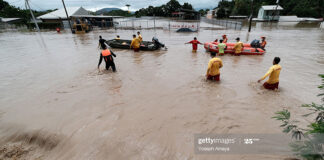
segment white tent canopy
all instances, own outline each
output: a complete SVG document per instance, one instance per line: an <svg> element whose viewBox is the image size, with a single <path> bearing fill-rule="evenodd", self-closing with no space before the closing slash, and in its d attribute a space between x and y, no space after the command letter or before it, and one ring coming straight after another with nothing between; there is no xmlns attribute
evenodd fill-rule
<svg viewBox="0 0 324 160"><path fill-rule="evenodd" d="M40 19L67 19L66 14L64 8L57 10L46 14L38 17L36 18ZM69 16L84 15L90 15L88 11L81 7L68 7L66 8Z"/></svg>

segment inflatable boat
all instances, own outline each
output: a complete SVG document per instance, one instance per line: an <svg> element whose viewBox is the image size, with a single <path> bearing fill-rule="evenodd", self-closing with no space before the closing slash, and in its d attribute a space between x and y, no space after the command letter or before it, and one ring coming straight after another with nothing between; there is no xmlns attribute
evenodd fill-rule
<svg viewBox="0 0 324 160"><path fill-rule="evenodd" d="M245 47L242 50L241 55L262 55L266 52L264 50L260 48L255 48L250 46L252 45L246 43L242 45ZM217 48L218 42L207 42L205 43L204 44L204 48L209 52L214 52L218 53L218 46ZM226 47L225 54L227 53L234 54L234 47L235 43L226 43L227 49Z"/></svg>
<svg viewBox="0 0 324 160"><path fill-rule="evenodd" d="M162 47L165 47L165 45L159 42L157 38L153 38L152 41L142 41L140 46L140 50L149 51L151 51L159 49ZM130 49L131 40L126 40L118 39L120 40L112 39L105 42L111 47L114 48L126 49Z"/></svg>

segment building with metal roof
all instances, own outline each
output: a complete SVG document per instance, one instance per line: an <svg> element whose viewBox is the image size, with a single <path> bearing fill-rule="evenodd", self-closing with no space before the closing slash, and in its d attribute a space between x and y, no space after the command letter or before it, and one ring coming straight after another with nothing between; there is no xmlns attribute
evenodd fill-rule
<svg viewBox="0 0 324 160"><path fill-rule="evenodd" d="M63 20L67 20L67 17L64 8L57 10L46 14L41 16L37 17L37 19L41 19L44 22L62 22ZM69 17L76 16L83 16L90 15L89 11L86 10L82 7L67 7L66 9L69 16Z"/></svg>
<svg viewBox="0 0 324 160"><path fill-rule="evenodd" d="M264 5L266 6L262 6L259 10L257 19L261 21L278 21L280 17L280 11L284 9L281 6L277 5Z"/></svg>

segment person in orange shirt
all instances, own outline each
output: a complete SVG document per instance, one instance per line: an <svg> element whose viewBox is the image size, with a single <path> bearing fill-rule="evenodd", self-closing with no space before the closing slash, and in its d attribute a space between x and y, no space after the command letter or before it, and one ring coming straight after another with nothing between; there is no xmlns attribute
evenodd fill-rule
<svg viewBox="0 0 324 160"><path fill-rule="evenodd" d="M227 43L228 40L227 35L224 34L222 37L223 39L223 43Z"/></svg>
<svg viewBox="0 0 324 160"><path fill-rule="evenodd" d="M224 67L223 66L223 64L221 59L216 57L216 52L211 52L211 57L213 58L209 61L208 66L208 67L206 75L207 80L211 80L218 81L220 80L220 68Z"/></svg>
<svg viewBox="0 0 324 160"><path fill-rule="evenodd" d="M279 83L279 78L280 72L282 68L279 64L280 60L280 58L279 57L275 57L273 61L273 65L268 71L262 78L258 80L259 83L267 77L269 76L269 77L268 81L263 84L264 88L271 90L273 90L278 89Z"/></svg>
<svg viewBox="0 0 324 160"><path fill-rule="evenodd" d="M241 42L239 37L236 38L237 42L234 46L235 54L233 55L238 56L239 56L244 46L242 42Z"/></svg>
<svg viewBox="0 0 324 160"><path fill-rule="evenodd" d="M261 46L260 44L261 48L262 49L265 51L265 47L267 43L265 40L266 38L262 36L261 39L262 39L261 42Z"/></svg>
<svg viewBox="0 0 324 160"><path fill-rule="evenodd" d="M101 63L104 58L105 64L106 62L106 67L105 67L107 71L110 67L111 65L113 72L116 72L116 69L113 57L112 56L116 57L116 55L110 50L106 48L103 48L103 49L100 54L100 57L98 65L98 70L99 68Z"/></svg>
<svg viewBox="0 0 324 160"><path fill-rule="evenodd" d="M137 38L136 37L135 33L133 36L133 39L130 45L130 48L133 48L134 52L139 52L140 46L140 40Z"/></svg>

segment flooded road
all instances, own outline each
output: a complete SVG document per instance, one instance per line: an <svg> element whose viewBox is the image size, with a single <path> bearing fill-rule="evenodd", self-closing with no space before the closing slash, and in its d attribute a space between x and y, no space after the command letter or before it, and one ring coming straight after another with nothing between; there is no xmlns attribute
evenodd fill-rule
<svg viewBox="0 0 324 160"><path fill-rule="evenodd" d="M249 35L245 27L242 31L228 30L201 30L196 33L179 33L162 30L142 30L143 40L149 40L156 35L168 48L168 50L152 51L135 53L131 50L112 49L117 56L115 60L118 72L105 71L102 64L100 71L96 68L99 61L98 36L102 35L104 39L111 39L118 35L123 39L129 39L137 30L106 30L94 31L84 35L73 35L69 33L42 32L41 34L12 32L0 33L0 91L0 146L22 152L21 156L27 159L191 159L283 159L290 156L262 155L198 155L194 153L193 143L194 134L201 133L281 133L280 122L271 118L276 111L286 108L299 115L306 112L298 106L304 103L319 102L317 85L321 83L317 75L324 72L324 31L311 27L298 27L287 25L279 25L271 26L259 23ZM222 34L227 34L231 43L238 36L245 42L264 36L267 36L267 53L262 56L235 56L226 55L222 57L224 66L221 70L221 83L207 82L204 77L210 57L201 44L197 53L191 53L191 46L183 44L196 36L201 43L219 39ZM271 67L274 56L280 56L282 68L280 79L279 92L264 91L256 81Z"/></svg>

